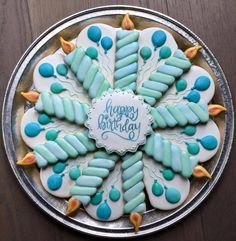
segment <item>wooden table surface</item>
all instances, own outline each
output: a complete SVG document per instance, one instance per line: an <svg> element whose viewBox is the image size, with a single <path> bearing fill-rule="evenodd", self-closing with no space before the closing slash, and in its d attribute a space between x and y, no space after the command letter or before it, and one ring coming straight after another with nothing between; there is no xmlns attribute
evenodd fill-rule
<svg viewBox="0 0 236 241"><path fill-rule="evenodd" d="M166 14L176 19L188 27L202 38L218 59L228 79L235 103L236 75L236 39L236 14L236 0L141 0L137 1L133 0L120 1L110 0L69 0L65 1L55 0L0 0L0 73L1 87L0 100L2 104L5 89L12 71L20 57L33 40L54 23L63 18L76 12L93 7L112 4L126 4L146 7ZM43 213L28 197L21 189L8 163L1 138L0 147L1 145L0 158L1 163L0 172L0 241L6 241L10 240L29 241L93 240L93 238L84 234L78 233L58 223ZM214 190L201 206L186 218L168 229L146 237L142 240L166 240L197 241L232 241L236 239L236 148L231 153L229 162L219 182Z"/></svg>

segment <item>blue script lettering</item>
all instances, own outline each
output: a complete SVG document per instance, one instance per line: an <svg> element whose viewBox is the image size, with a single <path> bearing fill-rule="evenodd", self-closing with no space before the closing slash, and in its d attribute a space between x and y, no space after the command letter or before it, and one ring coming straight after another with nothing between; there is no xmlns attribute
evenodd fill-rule
<svg viewBox="0 0 236 241"><path fill-rule="evenodd" d="M139 113L139 110L133 106L125 105L119 105L113 106L112 101L110 98L106 103L105 110L99 115L98 120L98 129L99 129L103 131L101 135L103 139L107 139L109 134L115 135L123 139L132 141L136 141L139 137L141 125L141 124L142 123L137 121Z"/></svg>

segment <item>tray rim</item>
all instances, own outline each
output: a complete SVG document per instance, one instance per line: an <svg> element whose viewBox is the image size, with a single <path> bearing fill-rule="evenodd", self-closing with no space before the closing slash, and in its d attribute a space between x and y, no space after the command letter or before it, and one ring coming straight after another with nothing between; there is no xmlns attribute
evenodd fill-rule
<svg viewBox="0 0 236 241"><path fill-rule="evenodd" d="M226 78L220 65L213 54L202 40L195 34L185 26L174 19L166 15L156 11L145 8L126 5L110 5L108 6L102 6L81 11L67 17L61 20L53 25L45 31L37 38L33 42L27 49L16 65L9 80L6 90L3 103L2 114L2 133L4 146L7 157L13 171L21 187L29 195L33 202L37 204L37 206L51 217L69 227L90 235L111 238L136 237L141 236L161 230L177 222L186 216L202 203L212 190L218 181L228 161L229 156L233 141L234 125L234 110L230 90ZM221 163L219 170L210 185L205 184L196 196L190 202L190 203L197 199L188 209L189 204L176 212L183 211L178 216L156 227L154 226L147 230L141 231L137 234L133 232L126 233L121 231L121 233L113 233L108 230L96 231L92 226L91 229L71 223L74 221L67 217L61 217L56 214L51 206L40 196L40 202L36 196L39 196L35 190L29 186L26 185L23 173L22 169L16 167L14 160L12 160L12 152L14 152L14 148L12 146L8 146L9 143L7 130L11 129L11 123L5 125L7 117L6 113L10 113L12 106L8 106L13 103L14 96L10 96L12 88L18 84L19 80L15 83L15 79L17 76L17 72L24 62L28 55L34 48L43 39L47 36L49 37L54 30L76 18L89 14L102 11L106 10L135 11L146 14L153 15L156 17L163 19L175 25L190 36L191 36L193 42L197 42L202 45L206 55L212 60L218 70L218 74L224 82L224 89L228 97L226 106L230 113L230 123L224 123L226 128L229 124L231 131L226 138L226 134L222 146L224 146L225 139L228 142L226 151L224 147L220 154L220 158L223 154L224 159ZM201 192L201 198L198 197ZM13 159L16 159L14 154ZM219 82L218 77L217 78L217 82Z"/></svg>

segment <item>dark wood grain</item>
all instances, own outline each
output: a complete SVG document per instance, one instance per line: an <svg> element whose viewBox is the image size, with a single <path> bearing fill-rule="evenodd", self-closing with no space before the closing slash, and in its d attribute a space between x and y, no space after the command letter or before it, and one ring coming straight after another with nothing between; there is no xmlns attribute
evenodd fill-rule
<svg viewBox="0 0 236 241"><path fill-rule="evenodd" d="M22 54L32 41L51 25L63 18L78 11L97 6L113 4L125 4L141 6L165 13L183 23L201 37L213 52L223 68L232 91L235 104L236 74L236 40L236 0L216 0L212 1L206 0L142 0L138 1L132 0L121 1L109 0L69 0L65 1L53 0L0 0L0 73L1 86L0 101L2 103L5 90L12 70ZM22 191L11 170L3 148L2 138L0 142L1 147L0 158L1 165L0 170L0 241L12 240L23 241L40 241L49 240L53 241L74 240L91 240L92 238L86 235L75 232L57 223L46 215L29 200L28 196ZM220 181L205 202L190 215L179 223L159 233L142 238L146 240L155 240L208 241L231 241L236 240L236 229L235 225L236 215L236 149L233 149L227 166Z"/></svg>

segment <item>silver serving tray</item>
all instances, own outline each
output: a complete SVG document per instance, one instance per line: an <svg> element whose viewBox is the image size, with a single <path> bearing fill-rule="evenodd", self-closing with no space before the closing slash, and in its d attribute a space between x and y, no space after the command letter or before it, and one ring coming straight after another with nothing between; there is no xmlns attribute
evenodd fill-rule
<svg viewBox="0 0 236 241"><path fill-rule="evenodd" d="M33 201L36 204L46 213L63 224L76 230L92 235L113 238L121 238L146 235L165 228L175 223L180 220L196 208L209 194L219 179L226 164L228 159L233 139L234 119L234 113L230 91L224 74L218 62L203 41L187 28L175 20L167 16L157 12L142 8L130 6L105 6L80 12L68 17L57 23L47 30L33 42L18 62L11 76L6 92L3 106L2 121L3 138L6 151L10 164L21 186ZM144 214L141 229L136 235L126 215L115 222L100 222L93 219L82 210L72 217L66 217L64 214L67 204L66 200L56 198L47 193L43 188L40 182L38 169L34 167L23 168L16 165L16 161L24 156L24 154L28 151L20 136L20 121L24 113L25 107L25 102L20 95L20 91L25 91L31 88L32 84L32 75L35 64L43 57L53 52L60 47L59 36L63 36L66 39L74 39L84 27L92 23L99 22L106 23L116 27L120 26L123 15L129 11L137 29L142 29L152 26L160 26L170 31L174 36L180 48L185 49L190 46L198 44L202 46L201 55L193 62L206 69L212 76L216 84L216 91L213 102L223 105L228 109L226 115L222 114L214 119L220 129L222 141L221 146L216 156L206 164L206 168L211 171L212 177L211 181L191 179L191 191L187 200L181 207L171 211L162 211L151 209Z"/></svg>

